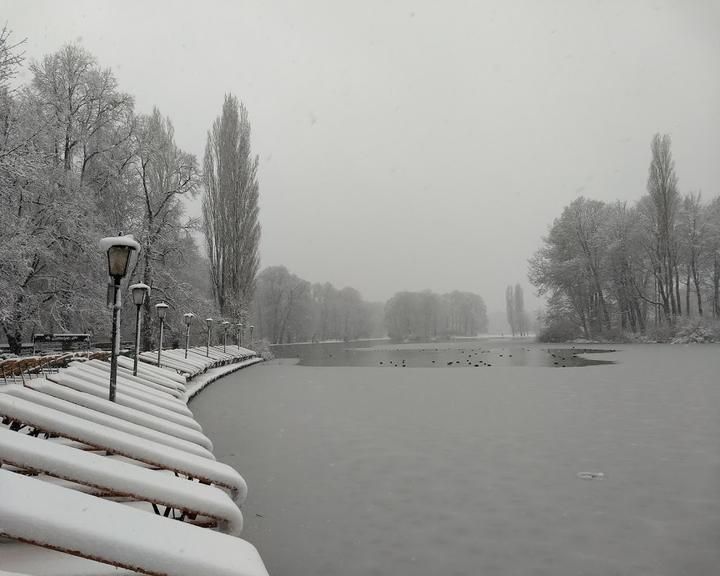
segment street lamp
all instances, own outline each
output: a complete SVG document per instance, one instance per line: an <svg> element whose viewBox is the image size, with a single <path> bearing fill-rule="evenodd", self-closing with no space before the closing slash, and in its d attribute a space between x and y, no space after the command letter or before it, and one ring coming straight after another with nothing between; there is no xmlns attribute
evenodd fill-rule
<svg viewBox="0 0 720 576"><path fill-rule="evenodd" d="M250 332L250 347L252 350L253 346L253 337L254 325L250 325L252 326L249 326Z"/></svg>
<svg viewBox="0 0 720 576"><path fill-rule="evenodd" d="M228 321L224 321L223 320L222 325L224 329L224 340L223 351L225 354L226 350L227 332L229 325L230 327L230 322Z"/></svg>
<svg viewBox="0 0 720 576"><path fill-rule="evenodd" d="M164 323L164 319L166 315L167 310L169 306L165 302L161 302L155 305L160 322L159 341L157 363L158 367L162 366L161 365L161 356L163 341Z"/></svg>
<svg viewBox="0 0 720 576"><path fill-rule="evenodd" d="M136 323L135 346L135 351L133 365L133 375L137 376L138 361L140 350L141 317L141 308L150 293L150 287L142 283L138 283L130 286L129 288L132 294L133 301L136 307Z"/></svg>
<svg viewBox="0 0 720 576"><path fill-rule="evenodd" d="M206 318L207 332L206 356L209 357L209 351L211 336L211 328L213 320L212 318Z"/></svg>
<svg viewBox="0 0 720 576"><path fill-rule="evenodd" d="M140 247L131 235L125 236L108 237L101 239L99 243L101 249L107 252L108 273L111 278L112 298L113 311L112 316L112 342L109 393L109 400L114 402L116 395L117 369L117 358L120 346L120 323L119 312L121 307L120 286L122 278L126 275L132 251L139 251Z"/></svg>
<svg viewBox="0 0 720 576"><path fill-rule="evenodd" d="M242 334L243 324L238 322L237 327L238 328L237 335L237 345L239 349L242 343Z"/></svg>
<svg viewBox="0 0 720 576"><path fill-rule="evenodd" d="M184 321L186 325L186 333L185 354L185 358L187 358L188 352L189 343L190 335L190 327L193 320L195 316L193 313L184 313Z"/></svg>

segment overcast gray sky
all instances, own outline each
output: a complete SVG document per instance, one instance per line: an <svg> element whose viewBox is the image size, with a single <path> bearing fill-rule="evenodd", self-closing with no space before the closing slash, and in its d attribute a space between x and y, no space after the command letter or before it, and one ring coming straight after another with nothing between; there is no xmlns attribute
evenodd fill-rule
<svg viewBox="0 0 720 576"><path fill-rule="evenodd" d="M340 2L192 2L0 1L0 15L18 38L27 37L26 56L36 59L76 39L116 74L122 89L134 95L138 112L149 112L155 105L174 121L178 144L202 158L207 129L219 112L225 92L234 92L250 110L254 148L260 157L262 266L283 264L305 279L357 287L368 300L384 300L400 289L469 290L482 293L490 309L504 309L504 284L520 281L526 285L526 262L563 206L580 194L604 200L639 198L645 192L650 140L654 132L671 133L681 191L701 190L707 198L720 192L720 3L714 0L654 1Z"/></svg>

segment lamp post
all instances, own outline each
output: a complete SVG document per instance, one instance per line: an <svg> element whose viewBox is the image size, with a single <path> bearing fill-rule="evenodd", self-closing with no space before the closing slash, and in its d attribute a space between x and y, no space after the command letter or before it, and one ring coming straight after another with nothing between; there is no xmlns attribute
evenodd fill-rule
<svg viewBox="0 0 720 576"><path fill-rule="evenodd" d="M126 275L131 253L141 248L132 235L126 236L108 237L100 240L100 249L107 251L108 273L112 280L111 286L112 290L112 304L113 308L112 319L110 383L109 384L109 400L114 402L116 395L117 369L117 358L120 346L120 322L119 313L121 306L120 286L122 278Z"/></svg>
<svg viewBox="0 0 720 576"><path fill-rule="evenodd" d="M250 325L252 326L249 326L250 332L250 347L252 350L253 346L253 337L254 325Z"/></svg>
<svg viewBox="0 0 720 576"><path fill-rule="evenodd" d="M238 322L237 327L238 328L237 335L237 345L239 349L242 343L242 334L243 324Z"/></svg>
<svg viewBox="0 0 720 576"><path fill-rule="evenodd" d="M223 350L224 354L226 352L227 332L229 325L230 327L230 322L228 321L224 321L223 320L222 325L224 329L224 335Z"/></svg>
<svg viewBox="0 0 720 576"><path fill-rule="evenodd" d="M159 368L161 365L161 356L163 341L164 324L164 320L167 310L169 306L163 302L156 304L156 309L160 322L159 340L158 351L157 364Z"/></svg>
<svg viewBox="0 0 720 576"><path fill-rule="evenodd" d="M206 352L206 356L209 357L209 352L211 337L211 328L213 320L212 318L206 318L207 330L207 337Z"/></svg>
<svg viewBox="0 0 720 576"><path fill-rule="evenodd" d="M141 308L150 293L150 287L142 283L138 283L130 286L129 288L132 294L133 301L136 307L136 322L135 345L135 351L133 365L133 375L137 377L138 360L140 349L141 317Z"/></svg>
<svg viewBox="0 0 720 576"><path fill-rule="evenodd" d="M193 313L184 313L184 321L186 325L186 332L185 353L185 357L187 360L190 335L190 327L193 320L195 316Z"/></svg>

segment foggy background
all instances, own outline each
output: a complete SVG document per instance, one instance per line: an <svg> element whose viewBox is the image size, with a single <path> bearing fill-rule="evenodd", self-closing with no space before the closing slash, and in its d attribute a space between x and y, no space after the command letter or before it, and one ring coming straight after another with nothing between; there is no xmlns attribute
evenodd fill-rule
<svg viewBox="0 0 720 576"><path fill-rule="evenodd" d="M652 134L671 133L681 193L698 189L715 196L720 178L718 131L720 124L720 5L716 2L403 2L338 3L334 2L13 2L0 0L0 19L11 27L29 59L41 57L78 38L103 67L111 67L123 89L135 97L137 112L149 113L154 105L173 119L178 145L202 158L206 134L227 92L235 93L249 109L253 149L260 157L261 267L282 264L305 279L358 287L366 300L385 300L398 290L475 291L486 300L492 329L504 315L504 286L520 282L526 286L526 308L532 312L540 304L526 278L527 262L560 209L579 194L602 200L636 200L645 192ZM31 81L28 69L23 66L18 83ZM199 216L200 196L188 211Z"/></svg>

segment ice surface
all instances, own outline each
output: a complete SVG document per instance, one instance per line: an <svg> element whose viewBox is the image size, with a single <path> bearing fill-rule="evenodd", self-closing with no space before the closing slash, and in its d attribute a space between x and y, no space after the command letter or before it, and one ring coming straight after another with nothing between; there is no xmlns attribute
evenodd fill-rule
<svg viewBox="0 0 720 576"><path fill-rule="evenodd" d="M526 574L559 576L656 575L706 576L718 573L720 512L720 345L623 345L618 352L598 356L618 364L580 368L499 367L468 369L307 367L274 362L222 378L190 403L194 413L214 442L217 459L241 466L251 491L244 508L244 536L259 548L271 574L304 574L458 576ZM590 481L577 477L583 471L604 472L604 478ZM548 346L529 345L539 354Z"/></svg>

